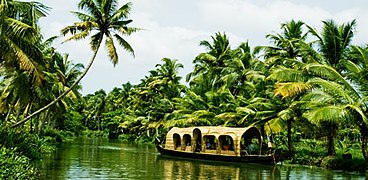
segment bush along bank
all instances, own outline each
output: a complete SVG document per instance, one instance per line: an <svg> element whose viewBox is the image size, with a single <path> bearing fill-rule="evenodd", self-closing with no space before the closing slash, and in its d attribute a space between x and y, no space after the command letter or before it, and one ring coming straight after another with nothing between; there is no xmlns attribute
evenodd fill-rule
<svg viewBox="0 0 368 180"><path fill-rule="evenodd" d="M286 164L296 164L314 166L335 170L353 171L358 172L361 174L365 174L368 168L367 164L363 156L358 143L350 142L344 142L340 141L335 145L336 151L335 155L329 156L326 151L326 141L309 139L302 139L298 141L300 142L295 142L294 145L293 153L286 158L284 162ZM286 146L280 146L278 151L287 152Z"/></svg>
<svg viewBox="0 0 368 180"><path fill-rule="evenodd" d="M37 167L36 162L37 160L41 160L44 156L50 154L55 148L54 143L56 143L55 138L51 137L45 138L35 134L24 132L17 132L13 129L4 128L0 128L0 179L36 179L40 171Z"/></svg>

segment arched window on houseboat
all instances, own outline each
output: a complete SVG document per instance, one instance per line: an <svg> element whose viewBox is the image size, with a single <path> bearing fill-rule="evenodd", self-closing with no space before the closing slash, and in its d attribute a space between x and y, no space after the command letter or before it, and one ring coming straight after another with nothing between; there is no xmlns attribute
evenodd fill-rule
<svg viewBox="0 0 368 180"><path fill-rule="evenodd" d="M254 127L250 127L242 136L241 141L241 155L259 155L261 154L262 144L262 137L258 129Z"/></svg>
<svg viewBox="0 0 368 180"><path fill-rule="evenodd" d="M174 148L175 150L180 149L181 145L181 142L180 135L176 133L174 134L173 134Z"/></svg>
<svg viewBox="0 0 368 180"><path fill-rule="evenodd" d="M206 135L204 136L203 136L206 147L206 149L211 150L216 150L217 146L216 137L213 135Z"/></svg>
<svg viewBox="0 0 368 180"><path fill-rule="evenodd" d="M202 136L201 131L197 128L193 130L193 136L194 140L193 149L194 152L201 152L202 148Z"/></svg>
<svg viewBox="0 0 368 180"><path fill-rule="evenodd" d="M183 139L184 142L183 142L185 146L191 146L191 136L188 134L184 134Z"/></svg>
<svg viewBox="0 0 368 180"><path fill-rule="evenodd" d="M221 150L234 151L234 142L232 137L228 135L222 135L220 136L219 137L219 144L221 148Z"/></svg>
<svg viewBox="0 0 368 180"><path fill-rule="evenodd" d="M191 136L189 134L185 134L183 135L183 139L182 150L185 151L190 150L191 148Z"/></svg>

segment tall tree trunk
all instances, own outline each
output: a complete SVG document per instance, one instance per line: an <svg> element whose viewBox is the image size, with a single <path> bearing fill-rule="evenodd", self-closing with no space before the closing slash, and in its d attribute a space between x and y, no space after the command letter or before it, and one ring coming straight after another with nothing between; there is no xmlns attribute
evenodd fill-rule
<svg viewBox="0 0 368 180"><path fill-rule="evenodd" d="M334 141L334 132L329 132L328 136L327 134L328 146L328 155L333 155L335 154Z"/></svg>
<svg viewBox="0 0 368 180"><path fill-rule="evenodd" d="M27 116L29 112L32 107L32 100L31 100L25 110L25 116ZM33 132L33 123L31 119L30 126L30 132Z"/></svg>
<svg viewBox="0 0 368 180"><path fill-rule="evenodd" d="M326 130L327 134L327 145L328 155L334 155L335 153L335 146L334 139L338 130L338 125L335 123L329 123L327 122L322 125L322 127Z"/></svg>
<svg viewBox="0 0 368 180"><path fill-rule="evenodd" d="M34 118L35 122L34 123L34 131L36 134L39 130L39 126L40 122L39 124L41 118L41 114L40 116L37 117L39 118Z"/></svg>
<svg viewBox="0 0 368 180"><path fill-rule="evenodd" d="M266 133L265 130L264 124L262 125L260 125L260 129L261 135L265 141L266 138L267 139Z"/></svg>
<svg viewBox="0 0 368 180"><path fill-rule="evenodd" d="M3 125L4 127L9 119L11 112L13 108L13 105L9 105L9 108L5 119L3 123Z"/></svg>
<svg viewBox="0 0 368 180"><path fill-rule="evenodd" d="M54 100L45 106L34 112L25 118L21 121L18 122L11 126L14 128L22 124L30 119L34 116L42 112L50 107L60 100L72 90L82 79L87 73L91 67L96 57L102 41L103 36L101 36L101 37L98 41L97 47L93 54L92 58L87 67L83 73L79 78L79 79L72 84L69 88Z"/></svg>
<svg viewBox="0 0 368 180"><path fill-rule="evenodd" d="M363 122L360 128L361 138L361 142L362 152L366 162L368 163L368 129L367 124Z"/></svg>
<svg viewBox="0 0 368 180"><path fill-rule="evenodd" d="M292 123L292 119L288 119L290 120L287 120L287 135L288 147L289 155L292 155L293 153L292 140L291 135L292 131L291 133Z"/></svg>
<svg viewBox="0 0 368 180"><path fill-rule="evenodd" d="M20 114L22 108L20 104L17 110L15 122L18 122Z"/></svg>
<svg viewBox="0 0 368 180"><path fill-rule="evenodd" d="M30 124L30 133L34 132L33 131L33 121L31 119Z"/></svg>
<svg viewBox="0 0 368 180"><path fill-rule="evenodd" d="M97 126L99 132L100 130L100 118L101 117L97 116Z"/></svg>
<svg viewBox="0 0 368 180"><path fill-rule="evenodd" d="M44 127L46 122L47 122L49 113L49 108L45 113L44 117L42 121L39 129L37 133L40 134L42 131Z"/></svg>

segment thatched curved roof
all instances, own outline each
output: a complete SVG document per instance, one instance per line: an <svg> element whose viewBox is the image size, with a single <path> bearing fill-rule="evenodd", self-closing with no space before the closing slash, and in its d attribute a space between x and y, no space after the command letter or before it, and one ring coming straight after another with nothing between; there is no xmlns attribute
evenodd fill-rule
<svg viewBox="0 0 368 180"><path fill-rule="evenodd" d="M240 136L241 137L247 133L247 134L251 134L253 136L261 137L261 135L259 131L256 127L252 126L246 127L239 128L241 127L224 127L214 126L216 127L210 126L204 126L200 127L194 127L180 128L174 127L167 133L167 137L173 137L173 134L180 134L178 135L182 136L185 134L193 135L193 131L196 129L200 130L202 136L209 135L213 135L217 137L223 135L228 135L230 136L235 140L238 136L240 140Z"/></svg>
<svg viewBox="0 0 368 180"><path fill-rule="evenodd" d="M229 152L224 152L221 148L224 138L220 138L223 136L230 136L233 142L234 151L231 151L230 154L236 156L241 156L240 152L243 146L247 145L246 141L253 139L254 137L258 139L259 155L261 152L263 139L261 134L259 130L255 126L243 127L225 127L203 126L201 127L194 127L180 128L174 127L167 132L166 139L165 148L175 150L195 152L203 151L204 153L219 154L229 154ZM215 136L215 139L217 139L217 146L216 150L207 149L205 142L207 139L203 137L207 136ZM197 151L198 146L200 150ZM192 138L188 138L189 135ZM188 144L189 150L187 147Z"/></svg>

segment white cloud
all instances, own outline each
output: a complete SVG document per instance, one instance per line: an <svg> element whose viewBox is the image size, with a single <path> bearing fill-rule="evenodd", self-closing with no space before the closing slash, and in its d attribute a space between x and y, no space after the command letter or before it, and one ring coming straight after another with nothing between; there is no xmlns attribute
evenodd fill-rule
<svg viewBox="0 0 368 180"><path fill-rule="evenodd" d="M356 42L361 44L368 42L367 38L363 33L368 31L366 24L368 24L368 14L365 10L367 5L359 6L364 0L353 0L355 3L340 5L334 1L336 5L324 2L285 0L195 0L183 1L161 0L132 0L133 4L131 16L134 26L146 29L126 38L136 51L136 58L134 59L123 50L119 49L120 63L114 68L103 51L99 55L94 65L81 83L84 87L83 94L90 93L102 88L108 90L127 82L138 83L157 63L161 63L161 59L165 57L176 59L186 67L179 75L183 76L192 70L192 61L199 53L205 50L198 45L201 40L210 40L210 36L217 32L226 32L233 47L244 41L249 40L252 46L267 44L266 34L279 31L280 24L292 19L301 20L318 29L322 26L321 20L333 19L340 23L350 21L355 18L358 22ZM78 0L69 0L68 3L62 1L44 0L43 2L53 8L48 17L41 21L44 34L49 36L58 34L61 28L77 20L69 11L76 10ZM70 58L78 62L87 63L92 55L87 39L83 42L70 42L62 44L55 44L61 51L70 53Z"/></svg>

